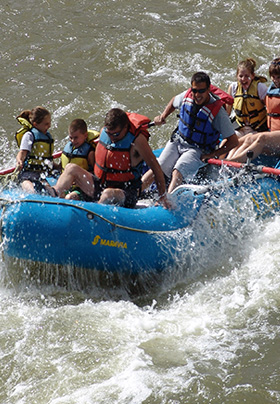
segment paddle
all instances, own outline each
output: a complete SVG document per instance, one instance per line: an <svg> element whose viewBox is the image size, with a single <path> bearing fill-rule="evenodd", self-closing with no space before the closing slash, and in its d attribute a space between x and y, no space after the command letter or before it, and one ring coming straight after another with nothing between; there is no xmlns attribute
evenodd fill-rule
<svg viewBox="0 0 280 404"><path fill-rule="evenodd" d="M4 169L0 170L0 175L4 175L12 173L15 169L15 167L11 167ZM55 159L60 157L62 153L63 152L59 151L55 153L54 152L53 157Z"/></svg>
<svg viewBox="0 0 280 404"><path fill-rule="evenodd" d="M273 168L260 165L250 165L243 163L235 162L227 160L213 159L208 159L207 162L209 164L221 166L223 165L236 168L245 168L250 171L253 170L264 173L269 174L276 175L280 175L280 169Z"/></svg>

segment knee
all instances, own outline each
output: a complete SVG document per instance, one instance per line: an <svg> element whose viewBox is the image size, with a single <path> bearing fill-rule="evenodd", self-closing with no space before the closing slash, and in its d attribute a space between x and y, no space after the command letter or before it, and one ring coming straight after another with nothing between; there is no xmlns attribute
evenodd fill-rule
<svg viewBox="0 0 280 404"><path fill-rule="evenodd" d="M265 133L260 133L257 138L257 143L261 144L265 144L267 138Z"/></svg>
<svg viewBox="0 0 280 404"><path fill-rule="evenodd" d="M70 200L80 200L80 199L79 195L75 192L71 192L65 196L65 199Z"/></svg>
<svg viewBox="0 0 280 404"><path fill-rule="evenodd" d="M62 177L64 173L65 177L67 177L72 178L74 182L75 181L79 178L83 176L83 174L88 172L76 164L75 163L71 163L67 164L63 172Z"/></svg>
<svg viewBox="0 0 280 404"><path fill-rule="evenodd" d="M123 190L119 189L106 188L108 189L104 189L99 200L99 203L108 204L118 204L122 205L124 203L125 199L125 195Z"/></svg>
<svg viewBox="0 0 280 404"><path fill-rule="evenodd" d="M243 143L245 147L246 147L252 144L255 139L255 138L254 134L248 134L244 136L244 140Z"/></svg>
<svg viewBox="0 0 280 404"><path fill-rule="evenodd" d="M68 163L65 168L64 171L64 173L71 174L76 171L76 169L78 166L76 164L72 163Z"/></svg>

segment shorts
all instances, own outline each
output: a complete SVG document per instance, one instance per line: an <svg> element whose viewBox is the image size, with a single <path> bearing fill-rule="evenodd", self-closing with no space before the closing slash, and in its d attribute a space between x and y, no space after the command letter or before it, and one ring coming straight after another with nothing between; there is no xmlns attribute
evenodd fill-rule
<svg viewBox="0 0 280 404"><path fill-rule="evenodd" d="M192 179L197 173L199 169L205 165L201 160L202 150L188 143L180 137L176 136L173 140L169 140L161 154L158 161L164 174L169 178L172 176L172 172L175 168L180 172L183 177L185 181Z"/></svg>
<svg viewBox="0 0 280 404"><path fill-rule="evenodd" d="M250 126L246 125L236 130L235 132L238 137L242 137L250 133L250 134L254 134L256 133L268 131L268 128L266 123L265 122L262 126L257 129L254 129Z"/></svg>
<svg viewBox="0 0 280 404"><path fill-rule="evenodd" d="M100 198L101 194L104 189L112 187L113 188L118 188L123 190L125 194L125 200L123 205L121 206L128 208L134 208L138 200L140 194L141 186L141 182L140 180L136 180L131 183L127 183L129 184L125 185L122 183L116 185L108 184L104 185L100 183L99 179L94 178L94 195L92 199L91 197L91 201L98 201Z"/></svg>
<svg viewBox="0 0 280 404"><path fill-rule="evenodd" d="M239 138L244 136L250 133L253 134L257 133L258 132L251 127L249 126L245 126L243 127L242 127L237 130L235 130L235 133Z"/></svg>
<svg viewBox="0 0 280 404"><path fill-rule="evenodd" d="M25 181L29 181L33 184L35 192L38 193L48 193L46 189L45 185L49 185L48 184L46 180L42 178L42 173L37 171L21 171L19 174L18 179L18 183L20 184Z"/></svg>

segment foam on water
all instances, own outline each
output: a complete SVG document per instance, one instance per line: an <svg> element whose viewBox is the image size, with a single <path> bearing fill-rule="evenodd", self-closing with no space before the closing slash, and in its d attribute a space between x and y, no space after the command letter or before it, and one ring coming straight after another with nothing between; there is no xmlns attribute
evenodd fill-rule
<svg viewBox="0 0 280 404"><path fill-rule="evenodd" d="M123 279L116 276L84 273L74 280L73 268L44 267L16 262L0 262L0 402L7 404L137 403L231 404L242 403L267 404L279 402L279 287L279 218L255 221L249 206L241 206L241 214L245 219L241 223L228 198L221 206L212 207L199 218L195 227L178 235L178 253L175 267L160 276L146 279ZM210 74L213 83L226 90L230 82L235 80L237 62L251 56L257 60L257 73L268 77L268 66L279 50L279 0L267 1L177 0L132 2L128 1L49 0L44 2L9 0L0 5L2 82L1 87L1 168L13 165L17 151L13 135L18 128L15 118L22 109L43 105L51 111L53 119L52 131L58 150L64 146L69 121L81 116L93 130L101 127L108 108L117 106L153 117L161 113L171 97L188 87L191 76L196 70L203 70ZM155 148L163 146L178 122L174 113L164 127L151 129L151 145ZM182 239L190 241L190 252L180 249Z"/></svg>
<svg viewBox="0 0 280 404"><path fill-rule="evenodd" d="M217 397L227 397L227 402L232 403L242 392L243 397L250 393L258 402L276 402L279 398L277 391L279 358L275 356L279 337L279 323L273 315L279 306L280 286L279 263L279 217L265 226L263 233L256 238L250 255L229 273L217 274L206 282L198 282L183 295L175 295L159 305L155 299L152 304L141 308L130 301L107 301L94 303L88 299L72 305L70 295L61 301L49 291L44 296L44 290L23 291L17 296L2 296L1 307L2 340L6 341L2 353L2 367L7 381L6 392L21 373L21 380L15 389L8 392L12 402L22 402L21 398L28 397L35 402L48 390L48 403L128 402L141 403L148 399L153 402L188 399L190 403L198 396L203 403L211 397L211 389L215 390ZM265 385L266 377L270 377L270 394L260 386ZM269 367L261 366L270 358ZM7 354L12 359L8 363Z"/></svg>

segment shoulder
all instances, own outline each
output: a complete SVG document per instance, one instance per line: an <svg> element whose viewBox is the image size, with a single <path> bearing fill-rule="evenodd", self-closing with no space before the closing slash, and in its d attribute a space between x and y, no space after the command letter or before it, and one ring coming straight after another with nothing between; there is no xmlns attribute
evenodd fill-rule
<svg viewBox="0 0 280 404"><path fill-rule="evenodd" d="M20 147L21 150L26 150L31 151L32 146L34 142L34 134L33 136L32 132L28 131L23 136L21 140Z"/></svg>
<svg viewBox="0 0 280 404"><path fill-rule="evenodd" d="M208 106L211 110L212 108L212 114L213 112L214 116L218 114L221 109L225 109L221 107L223 107L224 103L220 98L216 96L211 93L208 95L210 96L208 104Z"/></svg>
<svg viewBox="0 0 280 404"><path fill-rule="evenodd" d="M228 91L230 95L234 97L236 93L238 85L238 83L236 82L232 82L229 86L229 91Z"/></svg>
<svg viewBox="0 0 280 404"><path fill-rule="evenodd" d="M209 100L209 104L212 104L216 102L218 102L221 100L217 97L213 96L214 95L210 93L209 95L210 99Z"/></svg>
<svg viewBox="0 0 280 404"><path fill-rule="evenodd" d="M150 147L148 143L148 139L147 138L144 134L140 133L138 133L140 134L136 136L133 142L133 144L137 146L138 145L145 147Z"/></svg>
<svg viewBox="0 0 280 404"><path fill-rule="evenodd" d="M70 148L72 144L69 140L65 145L64 148L64 150L66 150Z"/></svg>
<svg viewBox="0 0 280 404"><path fill-rule="evenodd" d="M135 151L136 151L141 155L145 155L147 152L151 151L151 148L146 137L146 136L141 133L134 139L134 140L132 143L132 152Z"/></svg>
<svg viewBox="0 0 280 404"><path fill-rule="evenodd" d="M30 131L27 132L23 135L21 143L22 142L29 142L33 143L34 141L34 134Z"/></svg>
<svg viewBox="0 0 280 404"><path fill-rule="evenodd" d="M264 100L268 89L265 83L259 82L258 85L258 95L261 100Z"/></svg>
<svg viewBox="0 0 280 404"><path fill-rule="evenodd" d="M219 116L219 118L223 120L230 121L229 116L225 108L223 107L222 106L218 112L217 116Z"/></svg>
<svg viewBox="0 0 280 404"><path fill-rule="evenodd" d="M188 90L186 90L181 93L175 96L173 103L173 107L177 109L180 108L183 102L185 96Z"/></svg>
<svg viewBox="0 0 280 404"><path fill-rule="evenodd" d="M23 138L28 139L34 139L34 134L30 131L26 131L28 132L24 133Z"/></svg>

